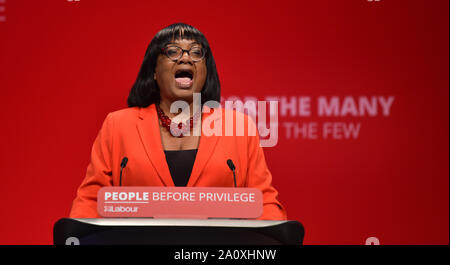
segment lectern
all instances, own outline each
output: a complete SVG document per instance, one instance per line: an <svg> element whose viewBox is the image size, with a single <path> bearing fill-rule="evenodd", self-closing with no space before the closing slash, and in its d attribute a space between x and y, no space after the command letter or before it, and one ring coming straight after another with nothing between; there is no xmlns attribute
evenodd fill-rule
<svg viewBox="0 0 450 265"><path fill-rule="evenodd" d="M303 244L304 230L303 225L296 221L275 221L253 220L223 219L165 219L143 218L110 218L88 219L78 219L62 218L54 224L54 245L61 245L177 245L299 245Z"/></svg>

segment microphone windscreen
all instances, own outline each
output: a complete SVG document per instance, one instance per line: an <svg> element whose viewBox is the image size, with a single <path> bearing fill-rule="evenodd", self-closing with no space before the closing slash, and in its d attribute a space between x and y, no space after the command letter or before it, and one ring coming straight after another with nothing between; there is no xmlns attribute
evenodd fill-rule
<svg viewBox="0 0 450 265"><path fill-rule="evenodd" d="M129 158L125 157L122 159L121 166L123 169L126 165L128 161L128 159Z"/></svg>
<svg viewBox="0 0 450 265"><path fill-rule="evenodd" d="M227 162L228 165L231 170L234 171L235 170L235 166L231 159L228 159Z"/></svg>

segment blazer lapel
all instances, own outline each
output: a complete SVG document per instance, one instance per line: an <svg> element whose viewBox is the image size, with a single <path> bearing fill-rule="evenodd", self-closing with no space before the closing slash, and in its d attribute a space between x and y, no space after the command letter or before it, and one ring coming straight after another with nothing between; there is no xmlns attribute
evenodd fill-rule
<svg viewBox="0 0 450 265"><path fill-rule="evenodd" d="M139 119L137 126L138 131L148 157L150 161L158 173L161 180L165 186L174 186L174 184L167 164L162 146L158 120L155 105L153 104L148 107L140 109Z"/></svg>
<svg viewBox="0 0 450 265"><path fill-rule="evenodd" d="M189 187L193 187L197 181L204 168L212 155L217 143L219 137L215 135L209 136L204 135L202 130L197 155L194 164L187 186ZM207 112L202 115L202 126L204 126L203 120L209 115L210 108L204 107Z"/></svg>

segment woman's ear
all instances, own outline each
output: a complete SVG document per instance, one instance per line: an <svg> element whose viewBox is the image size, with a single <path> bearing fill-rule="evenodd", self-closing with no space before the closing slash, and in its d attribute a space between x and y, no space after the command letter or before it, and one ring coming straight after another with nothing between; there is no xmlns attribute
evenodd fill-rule
<svg viewBox="0 0 450 265"><path fill-rule="evenodd" d="M153 77L155 81L156 79L156 73L154 73L154 77Z"/></svg>

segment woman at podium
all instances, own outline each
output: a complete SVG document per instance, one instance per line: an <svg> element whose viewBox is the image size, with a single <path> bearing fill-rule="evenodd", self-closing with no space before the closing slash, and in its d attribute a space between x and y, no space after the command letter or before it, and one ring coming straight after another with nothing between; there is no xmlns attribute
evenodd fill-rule
<svg viewBox="0 0 450 265"><path fill-rule="evenodd" d="M285 210L277 198L278 193L271 183L272 177L265 161L263 150L260 146L258 134L250 132L256 128L251 119L241 113L231 110L220 109L220 84L213 56L208 42L202 33L190 25L179 23L168 26L156 34L148 47L140 70L128 98L128 108L108 114L92 147L91 158L85 178L79 188L70 213L70 218L97 218L97 193L100 188L106 186L175 186L198 187L250 187L260 189L263 195L263 215L258 219L281 220L287 219ZM243 119L245 124L243 134L222 134L227 126L222 126L210 133L212 128L203 127L223 123L225 114L234 114L233 126L238 118ZM175 114L170 108L177 105L181 106ZM235 179L233 173L230 168L235 168Z"/></svg>

